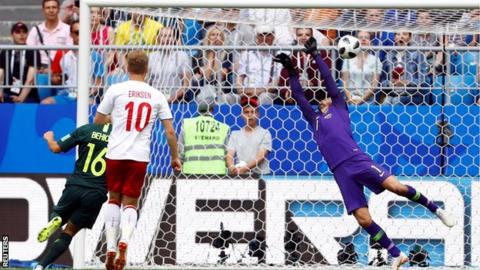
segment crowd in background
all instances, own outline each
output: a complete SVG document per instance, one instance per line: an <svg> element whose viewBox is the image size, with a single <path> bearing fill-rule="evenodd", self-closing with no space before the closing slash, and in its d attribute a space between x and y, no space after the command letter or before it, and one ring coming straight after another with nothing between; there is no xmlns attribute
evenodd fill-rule
<svg viewBox="0 0 480 270"><path fill-rule="evenodd" d="M448 91L451 103L480 104L478 96L478 83L480 75L479 56L480 37L479 33L446 35L433 33L370 31L383 24L415 25L417 29L430 29L436 22L428 10L390 10L370 9L362 11L361 24L366 28L355 31L341 31L332 29L292 28L287 24L299 16L306 20L318 21L324 19L354 17L350 10L307 10L299 15L295 10L281 9L248 9L237 11L249 21L263 21L263 24L242 24L148 16L144 12L92 7L91 12L91 37L93 45L175 45L180 46L197 45L207 47L184 50L160 49L149 50L149 83L164 93L171 103L200 101L214 97L217 103L236 104L244 96L258 98L260 104L276 104L285 105L296 104L291 97L287 71L273 61L275 50L242 50L241 46L283 46L302 45L313 35L322 46L335 45L343 35L355 35L363 46L397 46L406 48L363 50L357 57L347 60L340 59L335 50L323 50L322 55L334 73L349 104L390 104L421 105L445 103L444 92ZM78 57L76 50L13 50L0 52L0 80L6 88L0 91L0 102L59 104L76 102ZM15 23L11 30L13 44L31 46L52 46L79 45L78 1L72 0L42 0L42 10L45 20L30 30L24 22ZM105 89L110 85L127 79L124 64L126 51L118 50L93 49L91 55L92 69L91 103L98 103ZM314 60L300 50L290 50L293 64L297 68L308 99L314 104L326 96ZM467 20L480 30L480 9L466 11L458 20ZM238 46L234 51L206 46ZM441 50L456 47L472 47L472 50ZM435 47L439 50L420 49L415 46Z"/></svg>

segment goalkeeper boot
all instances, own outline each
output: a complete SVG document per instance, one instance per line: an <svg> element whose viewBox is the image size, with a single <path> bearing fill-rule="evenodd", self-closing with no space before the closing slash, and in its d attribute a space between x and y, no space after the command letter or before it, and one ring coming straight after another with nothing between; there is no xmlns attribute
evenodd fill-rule
<svg viewBox="0 0 480 270"><path fill-rule="evenodd" d="M450 228L456 225L456 220L446 211L444 209L438 208L435 213L438 218L443 222L443 224Z"/></svg>
<svg viewBox="0 0 480 270"><path fill-rule="evenodd" d="M62 218L59 216L57 216L55 217L47 223L47 225L43 228L41 230L38 234L37 238L38 242L43 242L47 240L61 225L62 223Z"/></svg>
<svg viewBox="0 0 480 270"><path fill-rule="evenodd" d="M115 265L114 263L116 255L116 252L114 251L108 251L106 255L105 264L105 266L106 270L113 270L115 269Z"/></svg>
<svg viewBox="0 0 480 270"><path fill-rule="evenodd" d="M396 270L400 268L400 266L408 262L409 260L407 256L403 253L399 253L401 254L397 257L394 257L392 260L392 270Z"/></svg>
<svg viewBox="0 0 480 270"><path fill-rule="evenodd" d="M115 261L115 270L123 270L126 264L126 260L127 244L123 242L119 242L118 247L119 255Z"/></svg>

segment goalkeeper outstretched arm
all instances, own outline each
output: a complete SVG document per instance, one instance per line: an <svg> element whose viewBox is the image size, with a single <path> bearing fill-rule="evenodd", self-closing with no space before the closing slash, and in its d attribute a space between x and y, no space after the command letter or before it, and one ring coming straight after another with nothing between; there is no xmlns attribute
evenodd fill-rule
<svg viewBox="0 0 480 270"><path fill-rule="evenodd" d="M277 55L274 61L281 63L287 70L289 74L289 78L290 86L292 90L292 96L295 100L299 106L304 116L310 125L314 128L316 121L316 114L311 105L308 101L305 96L304 91L299 81L298 77L298 73L295 69L291 61L290 57L283 53Z"/></svg>
<svg viewBox="0 0 480 270"><path fill-rule="evenodd" d="M317 50L317 42L312 36L305 44L305 52L313 56L315 60L319 72L324 80L324 82L328 95L332 100L333 104L338 105L346 105L345 101L338 88L333 77L329 68Z"/></svg>

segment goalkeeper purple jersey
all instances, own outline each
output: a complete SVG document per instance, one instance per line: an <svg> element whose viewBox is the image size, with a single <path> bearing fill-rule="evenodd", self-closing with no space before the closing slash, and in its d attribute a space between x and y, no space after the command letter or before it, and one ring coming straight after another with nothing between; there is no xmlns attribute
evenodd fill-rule
<svg viewBox="0 0 480 270"><path fill-rule="evenodd" d="M315 140L330 169L333 171L340 163L354 156L364 154L353 138L350 122L348 108L342 94L339 91L332 76L328 67L318 53L315 57L316 63L322 78L324 78L324 84L328 92L328 96L332 98L332 103L329 107L327 112L323 113L319 110L315 111L305 97L302 87L299 82L298 75L290 75L290 84L292 91L292 96L296 101L313 131Z"/></svg>

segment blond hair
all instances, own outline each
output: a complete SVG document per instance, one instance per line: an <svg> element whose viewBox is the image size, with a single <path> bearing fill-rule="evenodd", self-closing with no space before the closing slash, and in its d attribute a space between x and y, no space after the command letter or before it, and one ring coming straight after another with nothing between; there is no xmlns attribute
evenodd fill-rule
<svg viewBox="0 0 480 270"><path fill-rule="evenodd" d="M127 71L130 73L139 75L146 74L148 69L148 57L146 53L142 50L134 50L136 51L132 51L127 54Z"/></svg>
<svg viewBox="0 0 480 270"><path fill-rule="evenodd" d="M222 41L225 42L225 35L224 28L221 26L217 25L213 25L209 27L208 27L206 31L205 35L202 41L202 45L209 46L207 45L211 45L210 42L209 37L211 33L215 30L218 30L220 33Z"/></svg>

